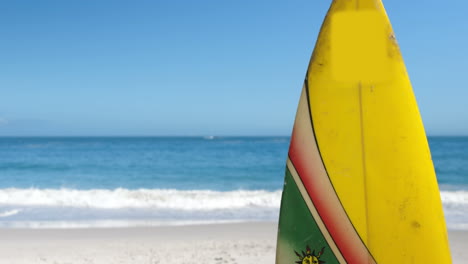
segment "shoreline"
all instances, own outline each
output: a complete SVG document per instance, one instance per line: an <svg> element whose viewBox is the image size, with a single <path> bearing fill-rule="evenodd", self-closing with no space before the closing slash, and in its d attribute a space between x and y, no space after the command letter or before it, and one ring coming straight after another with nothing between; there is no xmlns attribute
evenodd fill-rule
<svg viewBox="0 0 468 264"><path fill-rule="evenodd" d="M169 264L176 263L194 263L219 264L223 263L240 264L269 264L274 263L275 257L277 222L247 222L245 223L230 223L175 226L135 227L102 228L46 229L0 228L0 263L21 264L38 263L42 264L55 263L83 264L128 263L146 263L150 264L159 263ZM453 263L463 263L468 257L466 250L468 243L468 230L448 230L452 253Z"/></svg>

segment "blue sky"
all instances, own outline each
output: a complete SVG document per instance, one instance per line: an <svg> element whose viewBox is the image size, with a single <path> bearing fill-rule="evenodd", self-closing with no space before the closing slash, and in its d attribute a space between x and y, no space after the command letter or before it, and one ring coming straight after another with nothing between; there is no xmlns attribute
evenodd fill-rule
<svg viewBox="0 0 468 264"><path fill-rule="evenodd" d="M223 1L215 0L127 1L113 0L51 1L0 1L0 135L282 135L290 134L304 75L317 35L330 1L318 0L271 1L253 0ZM396 0L384 2L403 54L428 134L433 135L468 135L468 92L465 78L468 74L468 4L461 0L453 0L448 3L437 1L411 1Z"/></svg>

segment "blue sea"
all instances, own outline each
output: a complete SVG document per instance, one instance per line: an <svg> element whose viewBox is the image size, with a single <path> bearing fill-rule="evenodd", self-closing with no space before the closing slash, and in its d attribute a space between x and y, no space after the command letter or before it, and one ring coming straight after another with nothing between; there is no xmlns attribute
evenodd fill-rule
<svg viewBox="0 0 468 264"><path fill-rule="evenodd" d="M276 221L278 217L285 166L290 137L209 137L0 137L0 227L52 228L176 225L245 221ZM468 229L468 137L428 137L441 191L448 227L452 229Z"/></svg>

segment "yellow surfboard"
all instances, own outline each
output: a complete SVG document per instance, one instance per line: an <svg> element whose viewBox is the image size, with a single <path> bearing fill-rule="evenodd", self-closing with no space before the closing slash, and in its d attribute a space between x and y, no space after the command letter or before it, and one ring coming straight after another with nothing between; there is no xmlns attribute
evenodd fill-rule
<svg viewBox="0 0 468 264"><path fill-rule="evenodd" d="M396 39L381 0L334 0L323 24L307 72L291 139L280 216L276 264L350 263L355 264L380 263L451 263L447 234L438 187L425 132L414 95Z"/></svg>

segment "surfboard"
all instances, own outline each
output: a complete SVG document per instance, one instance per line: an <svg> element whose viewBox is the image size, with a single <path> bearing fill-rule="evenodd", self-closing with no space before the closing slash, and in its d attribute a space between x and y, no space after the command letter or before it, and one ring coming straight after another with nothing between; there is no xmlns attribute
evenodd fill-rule
<svg viewBox="0 0 468 264"><path fill-rule="evenodd" d="M429 148L420 114L397 42L381 0L334 0L322 25L304 81L290 143L280 213L276 260L277 264L349 263L354 264L389 263L451 263L447 233L438 186Z"/></svg>

